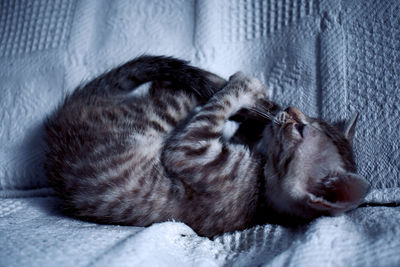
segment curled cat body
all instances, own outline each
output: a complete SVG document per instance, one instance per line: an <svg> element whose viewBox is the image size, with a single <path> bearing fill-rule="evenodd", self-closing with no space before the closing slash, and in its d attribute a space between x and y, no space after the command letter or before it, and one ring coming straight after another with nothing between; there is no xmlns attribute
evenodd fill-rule
<svg viewBox="0 0 400 267"><path fill-rule="evenodd" d="M102 75L71 93L49 119L46 125L46 138L48 149L45 167L49 182L62 200L65 211L76 217L101 223L141 226L148 226L154 223L172 220L184 222L201 235L210 237L264 223L273 218L308 220L319 216L340 214L356 207L364 197L368 189L367 183L357 175L351 144L356 119L352 120L343 132L323 121L308 117L293 107L282 110L268 99L265 87L256 79L248 77L239 71L227 81L209 72L190 66L185 62L174 58L157 56L141 56ZM242 122L242 126L253 119L259 130L252 142L243 141L250 128L240 126L236 135L230 139L222 135L227 121L241 113L249 115ZM137 95L130 93L141 84L150 80L152 84L147 94Z"/></svg>

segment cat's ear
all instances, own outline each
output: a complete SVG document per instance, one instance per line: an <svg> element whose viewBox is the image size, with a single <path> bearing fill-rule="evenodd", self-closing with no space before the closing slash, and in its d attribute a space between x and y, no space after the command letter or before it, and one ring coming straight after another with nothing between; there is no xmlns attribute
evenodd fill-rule
<svg viewBox="0 0 400 267"><path fill-rule="evenodd" d="M345 127L344 132L344 134L346 138L351 144L353 143L353 139L354 137L356 124L359 116L359 114L358 112L353 115L353 116L348 122Z"/></svg>
<svg viewBox="0 0 400 267"><path fill-rule="evenodd" d="M353 173L344 173L328 176L322 179L310 179L307 183L307 202L313 209L333 215L341 213L351 209L357 207L366 195L369 189L369 184L364 179Z"/></svg>

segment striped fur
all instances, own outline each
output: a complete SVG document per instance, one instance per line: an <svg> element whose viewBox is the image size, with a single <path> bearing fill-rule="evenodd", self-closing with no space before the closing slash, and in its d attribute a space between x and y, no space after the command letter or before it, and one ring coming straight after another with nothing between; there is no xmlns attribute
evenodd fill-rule
<svg viewBox="0 0 400 267"><path fill-rule="evenodd" d="M323 205L333 205L335 211L344 211L353 207L365 194L360 183L349 191L358 192L356 197L349 200L352 204L337 208L332 189L338 191L336 184L348 188L348 183L342 182L339 178L332 182L327 175L315 183L301 172L308 163L298 159L301 154L297 149L310 150L284 129L292 128L294 117L288 112L278 114L285 122L279 127L267 121L262 137L252 146L243 142L223 139L222 134L225 122L243 109L257 106L260 101L265 103L264 108L271 110L277 108L266 98L264 86L257 80L238 73L231 77L228 83L220 77L173 58L143 56L113 70L74 91L47 122L47 141L49 148L45 165L49 182L61 197L67 211L73 216L102 223L143 226L162 221L173 220L185 222L201 235L209 236L245 228L266 221L270 212L306 218L333 213L317 207L327 190L330 198ZM344 137L328 124L314 121L320 129L321 140L332 140L333 153L335 177L349 177L346 173L355 171L350 145ZM147 95L135 96L127 94L141 84L148 81L154 81ZM306 206L307 201L314 205Z"/></svg>

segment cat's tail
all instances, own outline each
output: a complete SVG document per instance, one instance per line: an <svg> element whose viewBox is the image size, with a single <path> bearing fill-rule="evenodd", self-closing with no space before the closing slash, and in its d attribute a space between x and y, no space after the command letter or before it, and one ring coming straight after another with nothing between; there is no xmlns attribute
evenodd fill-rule
<svg viewBox="0 0 400 267"><path fill-rule="evenodd" d="M77 94L84 95L90 94L93 95L114 95L125 92L130 92L142 84L151 81L167 81L197 94L201 99L208 100L214 93L222 88L226 85L227 81L220 77L207 71L189 65L187 61L180 60L172 57L160 56L143 55L132 60L102 75L75 91Z"/></svg>

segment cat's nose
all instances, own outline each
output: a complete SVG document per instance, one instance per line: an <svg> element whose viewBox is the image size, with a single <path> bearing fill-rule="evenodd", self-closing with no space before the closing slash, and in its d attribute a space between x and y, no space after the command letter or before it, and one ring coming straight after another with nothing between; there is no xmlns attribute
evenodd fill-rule
<svg viewBox="0 0 400 267"><path fill-rule="evenodd" d="M302 122L305 120L306 116L300 111L297 108L293 107L289 107L285 109L285 113L286 111L293 119L297 121Z"/></svg>

